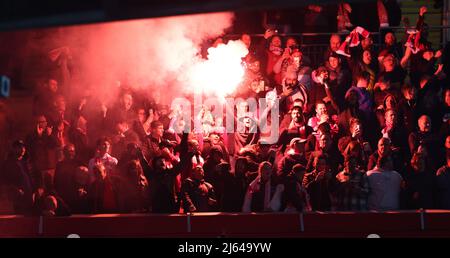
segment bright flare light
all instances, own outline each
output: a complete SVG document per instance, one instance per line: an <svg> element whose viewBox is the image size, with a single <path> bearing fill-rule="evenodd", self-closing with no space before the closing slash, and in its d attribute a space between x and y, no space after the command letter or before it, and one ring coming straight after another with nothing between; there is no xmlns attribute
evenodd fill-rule
<svg viewBox="0 0 450 258"><path fill-rule="evenodd" d="M245 70L241 63L242 63L242 58L248 54L248 50L242 41L238 40L239 41L229 41L228 44L220 44L214 48L212 47L208 49L208 59L196 65L190 74L191 78L190 79L196 93L203 93L207 95L213 95L220 98L224 98L229 94L234 92L243 79Z"/></svg>

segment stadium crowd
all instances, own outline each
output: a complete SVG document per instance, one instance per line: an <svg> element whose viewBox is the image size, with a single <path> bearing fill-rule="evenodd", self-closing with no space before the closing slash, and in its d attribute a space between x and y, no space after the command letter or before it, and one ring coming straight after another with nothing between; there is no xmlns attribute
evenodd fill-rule
<svg viewBox="0 0 450 258"><path fill-rule="evenodd" d="M69 102L56 78L49 78L34 98L33 111L35 122L27 137L15 140L1 164L0 187L3 198L2 205L10 205L14 214L59 216L92 213L176 213L218 211L232 212L349 211L417 209L450 209L450 89L445 72L448 67L448 49L434 50L428 41L425 23L426 8L421 8L416 26L405 31L405 39L401 43L391 31L385 31L383 44L375 45L371 34L362 27L351 25L348 16L351 7L345 3L338 11L339 31L348 30L348 37L342 38L339 33L331 35L328 48L323 54L323 64L313 65L302 49L302 44L294 37L282 37L269 28L260 42L246 33L240 37L250 51L243 61L246 71L245 78L232 96L244 99L277 97L279 118L278 143L268 144L263 133L255 129L263 118L252 112L245 101L239 104L235 119L245 128L232 133L224 131L225 116L214 116L213 107L205 105L191 120L185 121L178 110L172 110L167 103L161 103L159 93L148 99L131 85L122 82L114 105L104 105L90 88L84 88L80 98ZM380 17L380 25L387 23L387 17ZM200 131L193 128L198 121L202 126Z"/></svg>

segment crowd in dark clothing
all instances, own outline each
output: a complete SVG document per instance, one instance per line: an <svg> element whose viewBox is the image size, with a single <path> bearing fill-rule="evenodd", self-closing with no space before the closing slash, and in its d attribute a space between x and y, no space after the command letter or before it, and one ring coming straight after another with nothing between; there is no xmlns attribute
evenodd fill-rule
<svg viewBox="0 0 450 258"><path fill-rule="evenodd" d="M27 137L12 144L8 157L1 163L0 192L11 204L16 214L60 216L89 213L135 213L142 212L165 213L196 212L344 211L389 210L428 208L450 209L450 90L445 72L448 67L448 50L433 51L424 36L421 40L418 53L396 41L393 33L386 33L385 43L376 50L370 36L349 49L349 57L338 53L343 41L338 34L332 35L322 66L311 67L296 38L284 38L268 30L265 45L253 46L249 35L243 35L242 39L251 51L244 59L247 74L232 97L278 99L279 107L269 106L266 112L251 112L245 100L236 107L235 119L242 128L233 133L224 130L225 117L215 117L211 107L205 106L189 121L184 121L181 112L155 100L146 98L131 86L122 85L115 104L103 104L89 89L72 103L66 103L67 96L61 94L56 79L49 79L43 89L36 95L33 110L36 120ZM257 128L265 118L267 123L276 122L256 114L268 114L276 109L279 113L278 142L269 144L265 133ZM421 10L416 30L421 31L425 13ZM201 124L200 131L194 124Z"/></svg>

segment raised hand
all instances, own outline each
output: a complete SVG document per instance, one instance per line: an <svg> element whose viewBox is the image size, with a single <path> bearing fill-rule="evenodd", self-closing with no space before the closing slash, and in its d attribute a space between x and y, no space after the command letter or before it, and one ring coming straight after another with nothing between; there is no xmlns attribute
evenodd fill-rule
<svg viewBox="0 0 450 258"><path fill-rule="evenodd" d="M52 134L52 132L53 128L51 127L47 127L46 130L46 132L48 136Z"/></svg>
<svg viewBox="0 0 450 258"><path fill-rule="evenodd" d="M422 16L427 12L427 7L426 6L422 6L419 11L419 15Z"/></svg>
<svg viewBox="0 0 450 258"><path fill-rule="evenodd" d="M443 64L439 64L437 69L435 73L433 74L437 75L442 72L443 66Z"/></svg>
<svg viewBox="0 0 450 258"><path fill-rule="evenodd" d="M285 48L284 52L283 53L282 58L285 59L290 58L291 54L290 53L290 49L289 48Z"/></svg>
<svg viewBox="0 0 450 258"><path fill-rule="evenodd" d="M437 50L435 53L435 58L440 58L442 55L442 50Z"/></svg>
<svg viewBox="0 0 450 258"><path fill-rule="evenodd" d="M43 132L44 132L45 128L41 127L38 125L37 126L37 134L40 136L42 136Z"/></svg>
<svg viewBox="0 0 450 258"><path fill-rule="evenodd" d="M345 3L344 2L343 6L345 10L349 13L353 12L352 11L352 9L350 5L351 4Z"/></svg>

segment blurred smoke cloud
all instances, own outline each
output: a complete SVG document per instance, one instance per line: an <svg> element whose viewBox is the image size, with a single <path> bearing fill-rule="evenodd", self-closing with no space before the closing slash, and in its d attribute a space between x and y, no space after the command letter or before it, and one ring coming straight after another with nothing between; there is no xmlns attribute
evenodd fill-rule
<svg viewBox="0 0 450 258"><path fill-rule="evenodd" d="M171 97L167 95L179 93L179 91L167 94L168 87L186 87L189 68L202 61L200 54L201 44L206 40L220 36L232 25L234 17L233 13L213 13L211 14L190 15L173 17L114 22L102 24L73 26L59 29L59 36L52 38L58 42L51 42L52 46L60 47L67 46L71 49L69 57L78 69L73 74L72 87L76 89L91 88L92 92L97 93L106 101L111 101L117 86L118 80L135 88L143 88L150 94L156 90L163 90L162 97Z"/></svg>

